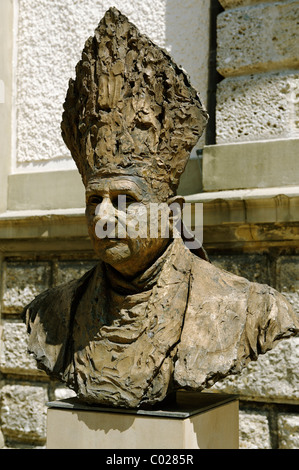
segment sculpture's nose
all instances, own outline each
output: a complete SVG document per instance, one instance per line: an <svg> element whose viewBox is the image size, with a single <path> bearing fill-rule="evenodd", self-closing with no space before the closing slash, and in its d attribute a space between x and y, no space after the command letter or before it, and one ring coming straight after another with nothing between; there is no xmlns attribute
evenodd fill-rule
<svg viewBox="0 0 299 470"><path fill-rule="evenodd" d="M109 197L105 197L100 204L97 205L95 212L95 216L94 220L95 226L95 232L98 238L115 238L116 222L116 211Z"/></svg>
<svg viewBox="0 0 299 470"><path fill-rule="evenodd" d="M107 221L107 222L111 221L115 219L115 209L109 197L104 197L106 198L103 198L102 202L98 204L95 211L95 215L97 219L97 220L101 220L102 222Z"/></svg>

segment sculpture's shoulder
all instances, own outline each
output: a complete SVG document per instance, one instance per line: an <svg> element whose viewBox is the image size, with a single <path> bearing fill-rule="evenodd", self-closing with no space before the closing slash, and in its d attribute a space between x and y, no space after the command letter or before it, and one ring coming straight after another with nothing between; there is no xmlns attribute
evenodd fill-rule
<svg viewBox="0 0 299 470"><path fill-rule="evenodd" d="M250 283L246 278L238 276L232 273L219 268L211 263L202 259L192 255L192 287L195 289L200 286L205 288L205 291L211 295L221 297L230 295L232 291L236 289L242 292L246 292Z"/></svg>
<svg viewBox="0 0 299 470"><path fill-rule="evenodd" d="M194 257L192 264L189 299L186 311L184 326L178 351L175 376L180 385L197 388L201 385L208 386L226 375L239 372L245 366L248 361L257 359L258 355L272 349L280 339L299 334L299 322L291 306L284 296L268 285L256 283L223 270L203 260Z"/></svg>
<svg viewBox="0 0 299 470"><path fill-rule="evenodd" d="M280 328L285 328L289 327L296 332L299 326L298 317L293 310L292 306L282 294L269 285L252 282L245 278L219 268L210 263L200 259L193 257L191 290L189 299L192 306L199 306L198 299L201 303L210 304L216 301L230 308L237 313L239 317L247 321L253 317L258 321L263 323L266 319L279 321Z"/></svg>
<svg viewBox="0 0 299 470"><path fill-rule="evenodd" d="M64 354L66 345L70 331L70 324L72 320L72 313L84 292L89 281L95 271L95 267L86 273L79 279L71 281L47 290L38 295L35 299L24 308L22 315L23 320L25 323L29 334L28 351L34 354L39 367L54 375L56 371L60 371L64 358Z"/></svg>

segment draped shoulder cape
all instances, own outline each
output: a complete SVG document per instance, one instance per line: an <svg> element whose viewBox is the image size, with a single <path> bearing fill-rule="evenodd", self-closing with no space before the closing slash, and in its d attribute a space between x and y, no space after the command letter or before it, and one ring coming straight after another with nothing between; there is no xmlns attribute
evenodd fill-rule
<svg viewBox="0 0 299 470"><path fill-rule="evenodd" d="M239 373L247 363L273 348L278 341L299 334L299 322L289 303L281 294L269 286L252 282L221 269L191 253L180 239L174 239L165 252L148 270L129 282L108 266L100 263L79 279L48 290L36 297L24 310L23 316L29 335L29 350L36 358L38 367L76 391L77 396L86 402L115 406L136 408L145 404L152 405L164 399L169 392L177 389L202 390L211 386L219 379L231 374Z"/></svg>

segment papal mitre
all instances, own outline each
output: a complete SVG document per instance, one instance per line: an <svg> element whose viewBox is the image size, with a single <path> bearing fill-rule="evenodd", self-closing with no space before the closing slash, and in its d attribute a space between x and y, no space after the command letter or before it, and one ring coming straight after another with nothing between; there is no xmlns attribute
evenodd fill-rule
<svg viewBox="0 0 299 470"><path fill-rule="evenodd" d="M76 78L70 81L65 103L62 124L62 136L74 159L85 185L91 176L97 175L118 174L137 175L144 178L163 196L167 197L171 194L175 194L179 183L179 179L185 168L191 151L203 133L208 117L197 93L184 70L177 66L167 52L157 46L144 35L115 8L110 8L100 22L93 36L86 41L81 60L76 67Z"/></svg>

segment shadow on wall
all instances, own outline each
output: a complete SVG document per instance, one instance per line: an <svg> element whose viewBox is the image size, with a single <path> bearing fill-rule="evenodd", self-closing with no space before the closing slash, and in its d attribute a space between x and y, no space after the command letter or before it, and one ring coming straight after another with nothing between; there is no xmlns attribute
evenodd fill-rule
<svg viewBox="0 0 299 470"><path fill-rule="evenodd" d="M206 105L206 98L208 71L209 47L209 20L210 2L205 0L186 0L183 2L180 0L166 0L165 23L165 44L175 61L185 69L190 76L192 85L198 90L202 100Z"/></svg>
<svg viewBox="0 0 299 470"><path fill-rule="evenodd" d="M215 120L216 90L217 84L222 78L218 73L216 69L216 25L217 15L224 10L218 0L186 0L184 3L179 0L166 0L165 25L165 44L176 62L184 68L191 78L191 82L198 92L210 116L206 131L204 135L199 142L198 148L202 147L204 143L208 145L215 144Z"/></svg>
<svg viewBox="0 0 299 470"><path fill-rule="evenodd" d="M214 0L186 0L183 2L180 0L165 0L165 46L177 64L183 67L189 76L193 87L197 90L204 105L208 110L208 103L210 44L210 5ZM201 156L196 151L200 152L206 141L206 133L205 131L192 153L185 171L181 178L179 193L183 195L193 194L202 192L202 179Z"/></svg>

